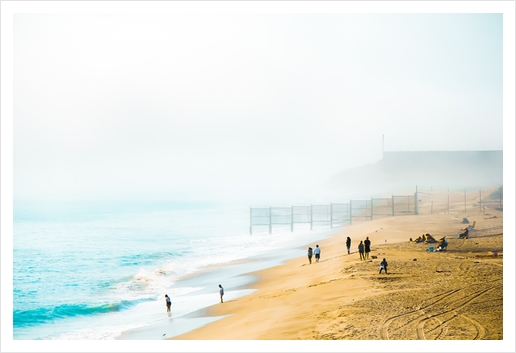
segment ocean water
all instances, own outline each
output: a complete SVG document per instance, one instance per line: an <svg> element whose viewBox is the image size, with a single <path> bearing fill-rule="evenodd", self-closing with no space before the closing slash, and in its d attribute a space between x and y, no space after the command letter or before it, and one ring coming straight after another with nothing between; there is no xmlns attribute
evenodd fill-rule
<svg viewBox="0 0 516 353"><path fill-rule="evenodd" d="M194 328L204 322L193 318L192 313L219 302L218 283L222 283L226 290L225 299L229 300L253 292L246 286L256 278L245 273L279 264L285 259L305 255L305 245L322 238L334 231L323 227L310 231L308 227L298 226L295 232L290 232L290 228L274 228L272 234L268 234L268 227L254 228L253 235L249 235L249 208L232 205L170 203L138 204L94 204L42 205L36 206L15 202L13 236L13 336L14 340L115 339L122 333L170 320L165 311L164 293L172 298L172 315L174 319L184 318L182 332L178 327L177 334L185 331L184 327ZM226 266L237 260L237 265ZM190 326L184 323L190 319Z"/></svg>

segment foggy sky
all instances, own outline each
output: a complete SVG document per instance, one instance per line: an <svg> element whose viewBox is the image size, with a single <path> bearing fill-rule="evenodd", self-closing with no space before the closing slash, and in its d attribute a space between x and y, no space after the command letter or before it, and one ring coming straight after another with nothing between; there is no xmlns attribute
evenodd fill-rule
<svg viewBox="0 0 516 353"><path fill-rule="evenodd" d="M308 195L340 171L379 161L382 155L382 134L388 151L503 150L502 87L502 14L209 14L80 14L14 14L14 198L36 198L209 199L238 198L249 203L257 199Z"/></svg>

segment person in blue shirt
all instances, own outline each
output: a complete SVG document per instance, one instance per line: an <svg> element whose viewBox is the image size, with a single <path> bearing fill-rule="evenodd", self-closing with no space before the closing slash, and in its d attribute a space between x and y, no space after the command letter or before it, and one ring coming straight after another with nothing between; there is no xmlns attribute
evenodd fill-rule
<svg viewBox="0 0 516 353"><path fill-rule="evenodd" d="M319 247L319 245L316 245L316 249L315 247L314 252L316 262L319 262L321 250Z"/></svg>

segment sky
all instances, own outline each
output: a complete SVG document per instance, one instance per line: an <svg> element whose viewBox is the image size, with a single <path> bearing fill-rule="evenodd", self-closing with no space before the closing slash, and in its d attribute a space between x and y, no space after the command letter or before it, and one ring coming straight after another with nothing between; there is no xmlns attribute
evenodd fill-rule
<svg viewBox="0 0 516 353"><path fill-rule="evenodd" d="M218 13L198 13L15 13L13 19L13 131L14 199L222 200L234 199L251 204L260 200L297 200L312 193L339 172L379 161L384 151L503 150L502 79L502 14Z"/></svg>

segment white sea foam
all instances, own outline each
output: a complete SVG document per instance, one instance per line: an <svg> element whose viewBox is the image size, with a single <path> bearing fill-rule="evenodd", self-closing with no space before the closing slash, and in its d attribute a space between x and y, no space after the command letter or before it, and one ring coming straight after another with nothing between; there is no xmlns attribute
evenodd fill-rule
<svg viewBox="0 0 516 353"><path fill-rule="evenodd" d="M247 293L238 288L252 280L238 275L276 264L284 258L305 254L299 247L324 236L328 229L313 231L299 228L292 234L289 228L275 228L270 235L267 228L253 230L253 235L248 235L248 209L205 208L198 210L177 210L124 214L105 215L98 222L89 218L88 222L70 221L42 222L20 222L15 229L15 309L23 308L28 314L18 314L14 332L15 339L55 338L62 339L111 339L128 328L140 327L166 320L164 293L172 297L174 317L179 317L218 302L218 283L224 282L227 299ZM68 303L81 309L70 317L52 318L52 307ZM231 268L223 265L235 260L242 260L263 255L269 260L257 260ZM50 319L41 321L40 311L46 308ZM89 310L84 308L101 306L107 310ZM31 291L36 294L27 297Z"/></svg>

